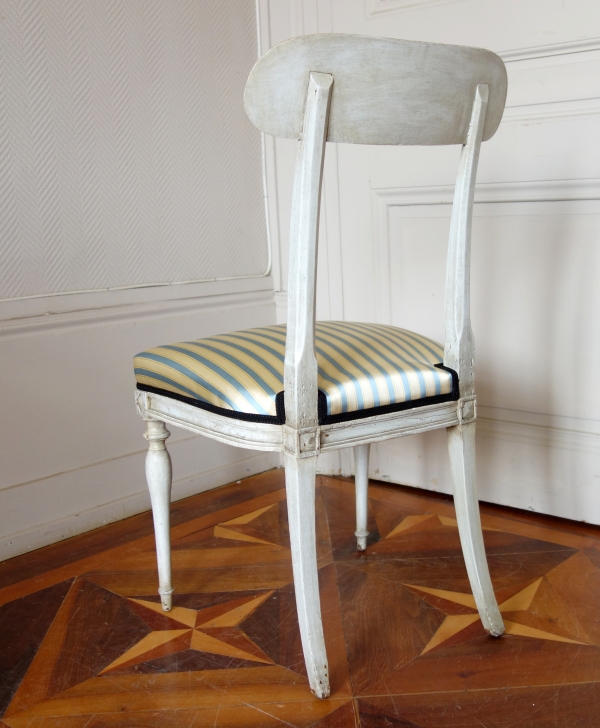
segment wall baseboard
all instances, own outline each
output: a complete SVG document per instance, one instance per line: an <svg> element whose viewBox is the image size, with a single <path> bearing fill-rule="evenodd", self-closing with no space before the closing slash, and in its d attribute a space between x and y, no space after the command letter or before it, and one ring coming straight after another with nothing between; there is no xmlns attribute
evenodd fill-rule
<svg viewBox="0 0 600 728"><path fill-rule="evenodd" d="M45 521L10 535L0 542L0 561L55 543L150 509L149 495L144 483L145 450L104 463L97 464L69 473L52 476L34 484L37 493L43 491L50 498L64 505L71 501L77 503L76 490L86 495L86 502L81 501L82 509L69 510L53 520ZM173 502L279 466L279 453L251 453L239 459L231 459L209 469L174 478L172 493ZM169 448L173 457L174 472L177 477L178 460L187 453L180 452L196 446L201 438L193 437L174 442ZM128 479L140 486L135 492L119 497L118 482ZM102 498L96 498L97 504L90 503L90 491L105 494L108 487L111 492L112 499L104 503ZM28 496L26 492L15 492L16 501ZM21 486L17 491L26 491L28 486ZM249 452L236 450L240 454Z"/></svg>
<svg viewBox="0 0 600 728"><path fill-rule="evenodd" d="M0 560L59 541L150 508L144 474L143 425L134 408L132 359L135 353L164 342L190 340L228 331L272 324L276 318L271 277L78 294L5 302L0 305L0 331L3 373L12 386L5 389L0 437L3 467L0 476ZM245 451L193 436L175 428L167 445L172 455L174 474L173 499L178 499L279 465L277 456Z"/></svg>
<svg viewBox="0 0 600 728"><path fill-rule="evenodd" d="M600 525L600 421L591 421L482 406L483 415L477 419L477 476L479 498L483 501ZM448 457L446 453L445 431L438 431L378 443L371 448L370 477L377 480L452 494ZM318 472L325 475L354 475L353 454L348 450L319 457ZM566 482L569 489L566 497Z"/></svg>
<svg viewBox="0 0 600 728"><path fill-rule="evenodd" d="M584 453L600 457L600 421L532 413L493 407L480 406L477 427L477 432L479 437L496 439L539 447L556 448L573 452Z"/></svg>

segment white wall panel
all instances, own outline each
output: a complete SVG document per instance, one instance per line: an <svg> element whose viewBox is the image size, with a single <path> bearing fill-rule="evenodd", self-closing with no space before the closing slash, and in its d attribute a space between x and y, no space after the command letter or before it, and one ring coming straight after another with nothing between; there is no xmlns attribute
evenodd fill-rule
<svg viewBox="0 0 600 728"><path fill-rule="evenodd" d="M496 136L482 147L473 234L473 320L477 357L476 379L479 399L478 480L482 499L600 524L600 383L595 370L600 353L594 332L600 319L600 301L596 283L600 278L600 145L600 3L589 0L270 0L271 16L277 19L278 38L312 32L344 32L485 47L500 53L507 63L509 89L506 113ZM319 262L319 293L329 290L329 304L318 302L318 317L387 322L414 328L443 341L444 267L452 188L458 162L459 148L401 148L328 145L324 186L325 199L320 256L326 255L327 266ZM370 474L383 480L451 492L444 433L431 433L374 446ZM293 155L288 142L277 142L276 178L281 222L289 218L289 184ZM351 454L321 459L322 472L352 472ZM281 244L285 248L287 232L282 223ZM285 249L279 255L285 269Z"/></svg>
<svg viewBox="0 0 600 728"><path fill-rule="evenodd" d="M144 425L135 408L132 358L137 352L162 343L198 338L237 329L274 323L275 313L271 278L251 279L96 294L105 297L104 305L0 321L0 379L3 383L0 435L0 560L145 510L150 504L143 471L147 444L143 437ZM243 451L174 428L167 444L173 458L173 500L279 465L278 454ZM86 302L84 296L68 296L72 304Z"/></svg>
<svg viewBox="0 0 600 728"><path fill-rule="evenodd" d="M245 79L256 58L255 4L249 0L232 0L222 3L185 0L9 0L3 3L0 24L0 188L2 195L0 277L0 299L52 293L265 274L268 263L261 175L260 136L245 117L242 100Z"/></svg>
<svg viewBox="0 0 600 728"><path fill-rule="evenodd" d="M257 54L255 5L252 0L209 2L197 0L7 0L0 5L0 339L1 418L0 427L0 560L147 509L150 505L144 475L144 424L135 410L132 356L155 345L274 323L273 279L265 274L269 256L264 206L260 133L245 119L242 88ZM173 460L175 499L277 466L279 456L236 449L174 429L168 444ZM277 207L272 205L270 220L277 236Z"/></svg>

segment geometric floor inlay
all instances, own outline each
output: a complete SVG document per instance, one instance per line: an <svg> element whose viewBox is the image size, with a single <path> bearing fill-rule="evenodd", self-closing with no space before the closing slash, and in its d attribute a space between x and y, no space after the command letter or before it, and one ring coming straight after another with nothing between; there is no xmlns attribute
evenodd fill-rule
<svg viewBox="0 0 600 728"><path fill-rule="evenodd" d="M182 607L175 607L168 613L163 612L161 605L156 603L138 599L129 600L137 607L136 611L153 630L99 673L105 674L118 668L134 665L167 654L171 654L188 649L219 655L223 655L253 661L272 664L272 660L239 629L239 624L269 597L273 594L273 590L258 597L247 597L200 610L194 610Z"/></svg>
<svg viewBox="0 0 600 728"><path fill-rule="evenodd" d="M102 543L97 536L85 536L0 564L0 728L86 728L154 726L197 728L204 726L284 726L326 728L394 726L469 728L536 728L597 726L600 712L600 529L487 506L481 507L484 538L493 584L507 632L497 640L485 634L475 607L462 556L452 500L373 481L369 489L368 550L356 552L354 486L347 479L318 477L316 498L318 563L324 627L332 685L332 699L319 702L308 690L295 608L283 471L276 470L176 503L172 533L173 609L165 614L160 607L151 521L147 515L131 519L131 537L118 524L105 528Z"/></svg>
<svg viewBox="0 0 600 728"><path fill-rule="evenodd" d="M452 644L458 644L460 635L464 641L469 638L468 628L480 621L473 596L469 594L409 585L405 584L408 588L424 594L426 600L431 602L448 615L425 647L421 655L452 640ZM584 642L571 638L559 633L536 628L527 623L528 611L544 577L540 578L527 585L505 601L499 603L499 609L504 619L506 634L518 635L538 639L553 640L578 644L592 644L589 639Z"/></svg>

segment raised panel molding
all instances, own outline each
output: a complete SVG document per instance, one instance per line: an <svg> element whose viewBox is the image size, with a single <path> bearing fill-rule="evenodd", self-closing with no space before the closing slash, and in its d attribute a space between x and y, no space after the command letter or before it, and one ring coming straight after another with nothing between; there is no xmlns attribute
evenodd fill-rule
<svg viewBox="0 0 600 728"><path fill-rule="evenodd" d="M584 60L594 60L600 58L600 38L588 38L561 43L535 46L497 52L510 69L539 67L541 65L549 65L556 61L565 62L565 56L570 56L567 62L576 62Z"/></svg>
<svg viewBox="0 0 600 728"><path fill-rule="evenodd" d="M434 186L372 189L374 271L377 282L377 315L379 323L391 323L391 304L389 230L389 208L425 205L452 205L454 186ZM475 192L475 203L546 202L600 200L600 177L589 179L557 180L543 180L477 184Z"/></svg>
<svg viewBox="0 0 600 728"><path fill-rule="evenodd" d="M540 45L497 52L507 65L508 72L537 68L545 66L600 60L600 38L594 37L553 44ZM506 107L503 123L518 123L551 119L563 119L600 114L600 97L578 99L569 99L544 103ZM462 0L365 0L365 11L367 19L385 14L418 9L436 5L460 2Z"/></svg>
<svg viewBox="0 0 600 728"><path fill-rule="evenodd" d="M569 119L583 116L600 115L600 98L590 98L588 99L579 99L506 107L501 124L560 119Z"/></svg>
<svg viewBox="0 0 600 728"><path fill-rule="evenodd" d="M365 14L367 19L390 13L402 12L401 11L451 3L461 2L464 0L365 0Z"/></svg>
<svg viewBox="0 0 600 728"><path fill-rule="evenodd" d="M600 421L583 421L572 418L550 417L536 413L519 412L481 406L478 421L478 434L485 437L525 444L600 455ZM372 190L374 268L377 282L376 290L378 323L392 323L389 212L391 207L402 207L452 205L454 186L430 186L413 188L389 188ZM600 178L587 179L521 181L516 182L477 184L474 204L491 203L584 201L600 200Z"/></svg>
<svg viewBox="0 0 600 728"><path fill-rule="evenodd" d="M478 405L478 417L477 432L478 436L539 447L546 447L591 454L595 456L600 456L600 420L592 421L491 407Z"/></svg>
<svg viewBox="0 0 600 728"><path fill-rule="evenodd" d="M588 62L600 60L600 38L590 38L561 43L535 46L498 52L506 64L509 73L551 66ZM600 114L600 97L577 98L526 105L507 106L502 123L537 121L573 118Z"/></svg>
<svg viewBox="0 0 600 728"><path fill-rule="evenodd" d="M169 316L194 315L268 304L273 303L273 281L271 276L175 286L153 287L103 292L94 292L57 297L38 298L27 301L12 301L0 302L0 340L6 340L70 330ZM27 303L31 304L29 310L24 307Z"/></svg>
<svg viewBox="0 0 600 728"><path fill-rule="evenodd" d="M2 479L0 486L0 512L11 515L0 523L0 560L58 541L147 509L150 503L144 479L143 423L135 412L131 358L135 352L157 343L207 336L213 333L275 323L272 278L259 278L73 295L4 302L0 308L0 338L2 342L2 368L4 379L12 384L3 392ZM169 444L175 467L173 500L278 466L278 454L249 453L197 437L181 437L181 431L174 430ZM31 305L28 311L16 311L17 306Z"/></svg>

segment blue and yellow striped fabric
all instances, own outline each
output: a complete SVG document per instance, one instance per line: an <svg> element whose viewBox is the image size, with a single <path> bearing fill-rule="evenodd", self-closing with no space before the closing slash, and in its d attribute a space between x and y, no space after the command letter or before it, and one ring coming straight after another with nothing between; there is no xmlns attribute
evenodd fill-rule
<svg viewBox="0 0 600 728"><path fill-rule="evenodd" d="M451 394L453 390L452 373L434 366L443 361L443 347L438 343L416 333L385 325L342 322L318 322L316 326L316 350L319 369L318 388L326 396L327 416L340 415L388 405L395 405L425 398ZM160 390L244 415L277 416L276 395L283 390L283 379L286 333L286 325L274 325L158 347L139 353L134 360L136 380L141 387Z"/></svg>

